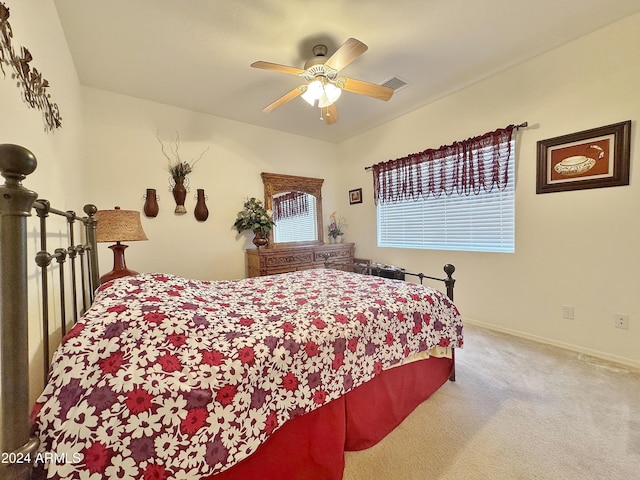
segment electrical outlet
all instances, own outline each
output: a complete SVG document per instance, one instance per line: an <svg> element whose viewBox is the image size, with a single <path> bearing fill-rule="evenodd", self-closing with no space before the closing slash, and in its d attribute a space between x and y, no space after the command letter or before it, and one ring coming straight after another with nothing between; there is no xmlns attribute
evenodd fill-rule
<svg viewBox="0 0 640 480"><path fill-rule="evenodd" d="M625 314L614 314L614 320L616 329L617 328L624 329L628 329L629 327L629 315Z"/></svg>
<svg viewBox="0 0 640 480"><path fill-rule="evenodd" d="M574 318L574 307L570 306L562 306L562 314L564 319L568 319L573 320Z"/></svg>

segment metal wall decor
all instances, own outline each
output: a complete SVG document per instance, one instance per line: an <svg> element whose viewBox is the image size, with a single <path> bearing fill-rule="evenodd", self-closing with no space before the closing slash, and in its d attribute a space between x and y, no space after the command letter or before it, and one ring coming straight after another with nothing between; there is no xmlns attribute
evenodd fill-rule
<svg viewBox="0 0 640 480"><path fill-rule="evenodd" d="M33 59L29 50L24 46L20 47L20 54L16 54L15 50L12 44L13 32L9 20L9 9L4 3L0 2L0 69L6 78L5 65L12 67L13 71L11 78L17 80L17 85L22 91L23 100L32 108L36 108L42 111L45 125L45 131L50 131L61 127L61 118L57 104L53 103L47 91L49 83L36 68L31 68L29 64Z"/></svg>

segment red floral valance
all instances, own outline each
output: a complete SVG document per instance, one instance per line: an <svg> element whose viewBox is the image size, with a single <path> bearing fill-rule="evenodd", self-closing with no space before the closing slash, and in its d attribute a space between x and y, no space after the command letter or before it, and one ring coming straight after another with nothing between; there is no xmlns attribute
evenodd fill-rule
<svg viewBox="0 0 640 480"><path fill-rule="evenodd" d="M309 204L308 195L303 192L290 192L273 198L273 218L276 223L280 219L287 218L308 213L309 209Z"/></svg>
<svg viewBox="0 0 640 480"><path fill-rule="evenodd" d="M404 200L416 200L431 195L437 197L443 194L449 195L455 193L462 195L478 194L482 191L490 192L494 187L505 189L508 181L508 168L511 155L511 144L512 134L516 126L511 125L503 129L434 149L429 149L400 158L373 165L374 177L374 198L376 204Z"/></svg>

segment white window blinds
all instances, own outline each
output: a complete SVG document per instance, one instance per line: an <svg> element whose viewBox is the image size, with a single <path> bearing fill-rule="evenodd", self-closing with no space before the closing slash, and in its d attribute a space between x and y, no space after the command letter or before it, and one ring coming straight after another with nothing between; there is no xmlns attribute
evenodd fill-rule
<svg viewBox="0 0 640 480"><path fill-rule="evenodd" d="M298 214L274 220L276 224L274 228L274 240L276 243L285 242L311 241L317 239L316 222L316 217L315 200L308 203L307 210Z"/></svg>
<svg viewBox="0 0 640 480"><path fill-rule="evenodd" d="M377 208L378 246L386 247L495 252L514 252L515 244L515 174L514 145L510 135L498 143L481 145L465 154L467 159L473 156L476 182L479 176L492 174L497 170L490 165L500 162L503 181L499 186L486 181L477 182L482 188L448 188L437 190L430 188L422 188L418 195L409 193L390 200L380 197ZM428 161L422 162L413 161L405 165L397 165L392 169L386 168L384 181L398 190L406 190L405 178L419 179L424 186L428 178L434 178L426 170L434 165ZM442 184L454 185L448 180L460 174L462 162L458 156L439 157L439 178L443 179Z"/></svg>

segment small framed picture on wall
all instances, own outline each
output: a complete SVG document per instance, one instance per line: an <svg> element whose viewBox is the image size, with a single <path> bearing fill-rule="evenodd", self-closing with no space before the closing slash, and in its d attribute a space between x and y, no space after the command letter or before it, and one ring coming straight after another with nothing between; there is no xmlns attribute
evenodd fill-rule
<svg viewBox="0 0 640 480"><path fill-rule="evenodd" d="M630 142L631 120L614 124L540 141L537 145L537 194L544 193L593 188L629 185L630 161Z"/></svg>
<svg viewBox="0 0 640 480"><path fill-rule="evenodd" d="M351 205L356 204L362 203L362 188L358 188L349 191L349 201Z"/></svg>

